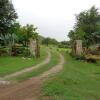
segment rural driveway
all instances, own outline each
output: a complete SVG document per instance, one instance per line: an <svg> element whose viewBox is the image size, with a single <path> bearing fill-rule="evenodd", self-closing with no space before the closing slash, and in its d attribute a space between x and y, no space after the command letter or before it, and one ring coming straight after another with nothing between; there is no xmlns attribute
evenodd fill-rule
<svg viewBox="0 0 100 100"><path fill-rule="evenodd" d="M41 100L37 98L39 97L41 93L40 89L41 91L41 87L43 80L47 78L48 76L58 72L61 70L62 70L64 63L64 58L60 53L59 55L60 60L58 64L59 65L57 65L53 67L49 70L36 77L34 77L28 80L14 85L10 85L6 86L7 85L1 86L0 87L0 100Z"/></svg>

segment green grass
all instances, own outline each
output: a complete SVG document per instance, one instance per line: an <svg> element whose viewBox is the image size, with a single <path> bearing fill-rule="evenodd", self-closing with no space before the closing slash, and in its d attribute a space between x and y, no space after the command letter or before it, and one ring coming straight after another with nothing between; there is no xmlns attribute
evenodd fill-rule
<svg viewBox="0 0 100 100"><path fill-rule="evenodd" d="M31 58L30 60L28 59L22 59L22 57L9 57L11 56L7 57L0 57L0 77L4 76L11 73L21 70L25 68L30 67L37 64L41 62L46 58L47 54L47 48L43 46L41 48L41 57L37 59L35 58Z"/></svg>
<svg viewBox="0 0 100 100"><path fill-rule="evenodd" d="M25 73L19 76L11 78L12 79L8 79L11 80L18 81L19 82L25 80L34 76L35 76L39 75L48 70L54 66L59 63L59 55L56 49L54 48L52 48L51 53L51 59L49 63L40 67L40 68L34 70L30 72Z"/></svg>
<svg viewBox="0 0 100 100"><path fill-rule="evenodd" d="M64 51L61 53L64 55L66 62L64 66L64 67L63 71L62 71L54 76L55 77L52 77L43 84L42 90L44 97L49 97L50 99L51 100L100 100L100 64L98 63L96 64L83 62L74 60L74 59L69 56L69 54L68 54Z"/></svg>

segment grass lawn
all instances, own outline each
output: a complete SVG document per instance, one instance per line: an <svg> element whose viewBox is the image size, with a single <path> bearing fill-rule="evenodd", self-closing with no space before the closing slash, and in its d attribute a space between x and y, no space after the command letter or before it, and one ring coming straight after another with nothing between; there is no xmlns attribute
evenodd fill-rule
<svg viewBox="0 0 100 100"><path fill-rule="evenodd" d="M41 48L41 57L37 59L36 58L28 59L24 59L21 57L0 57L0 77L4 76L11 73L18 71L27 67L30 67L36 64L41 62L46 58L47 54L47 48L43 46Z"/></svg>
<svg viewBox="0 0 100 100"><path fill-rule="evenodd" d="M39 75L48 70L54 66L59 63L59 55L56 48L52 48L51 53L51 59L49 63L40 67L40 68L34 70L30 72L25 73L19 76L9 79L10 80L18 81L19 82L27 79L31 77Z"/></svg>
<svg viewBox="0 0 100 100"><path fill-rule="evenodd" d="M49 97L50 99L51 100L100 100L100 63L95 64L91 63L81 62L82 61L77 61L70 57L69 54L68 54L64 51L62 51L63 56L64 55L66 62L64 66L64 67L63 71L60 72L53 77L49 78L49 80L45 81L43 85L42 90L44 97Z"/></svg>

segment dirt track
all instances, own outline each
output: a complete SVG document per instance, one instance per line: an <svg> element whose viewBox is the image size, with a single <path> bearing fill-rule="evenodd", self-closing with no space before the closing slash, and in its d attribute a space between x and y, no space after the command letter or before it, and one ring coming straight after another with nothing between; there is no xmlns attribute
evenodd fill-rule
<svg viewBox="0 0 100 100"><path fill-rule="evenodd" d="M29 72L42 66L48 63L49 63L49 62L51 58L51 54L49 50L48 53L48 54L45 60L42 62L36 65L29 68L26 68L22 70L11 74L4 77L2 78L5 79L17 76L22 74L26 72Z"/></svg>
<svg viewBox="0 0 100 100"><path fill-rule="evenodd" d="M13 85L4 86L0 86L0 100L39 100L38 97L39 97L41 93L40 92L41 85L43 80L50 75L54 73L56 73L62 69L63 68L64 60L63 56L60 54L59 53L60 59L60 60L59 64L55 66L51 69L36 77L34 77L28 80L21 83L20 83Z"/></svg>

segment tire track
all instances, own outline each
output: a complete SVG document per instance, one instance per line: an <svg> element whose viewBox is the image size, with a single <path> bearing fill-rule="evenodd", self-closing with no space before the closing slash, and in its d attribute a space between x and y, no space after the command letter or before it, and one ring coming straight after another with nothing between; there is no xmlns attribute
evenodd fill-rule
<svg viewBox="0 0 100 100"><path fill-rule="evenodd" d="M41 92L40 91L43 80L44 80L50 75L58 72L63 69L64 59L64 57L60 54L59 53L60 60L58 64L49 70L36 77L34 77L24 82L16 84L17 85L12 86L2 87L3 91L2 89L2 93L0 93L0 100L39 100L38 98L41 94Z"/></svg>

